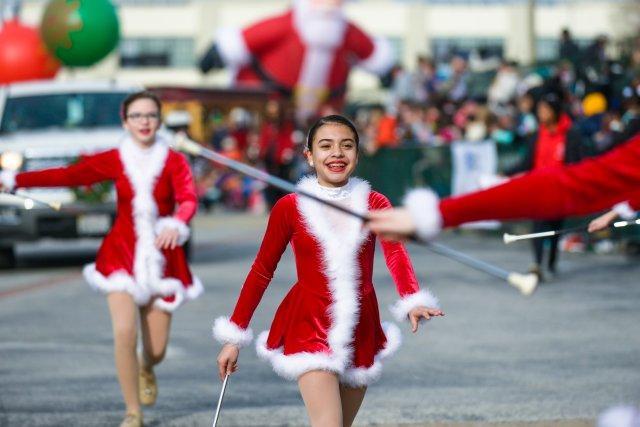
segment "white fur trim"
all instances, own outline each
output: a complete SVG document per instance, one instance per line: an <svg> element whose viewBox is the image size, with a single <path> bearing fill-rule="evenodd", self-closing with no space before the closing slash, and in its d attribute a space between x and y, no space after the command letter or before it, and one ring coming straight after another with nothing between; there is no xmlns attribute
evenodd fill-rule
<svg viewBox="0 0 640 427"><path fill-rule="evenodd" d="M347 369L340 379L341 382L351 387L362 387L367 386L375 382L379 379L382 372L382 360L394 354L398 349L402 342L402 336L398 327L392 323L383 321L382 325L387 340L385 348L380 351L374 358L374 363L369 367L351 367Z"/></svg>
<svg viewBox="0 0 640 427"><path fill-rule="evenodd" d="M416 232L419 238L426 240L433 239L442 229L442 217L439 208L439 198L434 192L428 189L416 189L409 192L404 199L404 205L408 210L413 220L416 227Z"/></svg>
<svg viewBox="0 0 640 427"><path fill-rule="evenodd" d="M395 60L395 56L390 43L386 38L380 37L376 37L373 41L374 45L374 49L370 56L358 64L362 68L377 75L381 76L388 72L393 67Z"/></svg>
<svg viewBox="0 0 640 427"><path fill-rule="evenodd" d="M180 220L174 217L161 217L156 223L155 227L155 231L156 235L160 234L165 228L172 228L177 229L179 233L178 242L180 246L184 245L190 237L190 227L186 224Z"/></svg>
<svg viewBox="0 0 640 427"><path fill-rule="evenodd" d="M240 347L244 347L251 343L254 334L250 328L242 329L228 318L223 316L215 319L212 331L215 339L222 344L234 344Z"/></svg>
<svg viewBox="0 0 640 427"><path fill-rule="evenodd" d="M216 39L218 50L226 65L230 67L240 67L248 64L251 59L251 54L246 44L240 29L238 28L223 27L218 30L216 34Z"/></svg>
<svg viewBox="0 0 640 427"><path fill-rule="evenodd" d="M439 299L426 289L422 289L422 290L406 296L399 300L389 308L392 314L397 321L407 320L408 313L413 309L421 306L431 308L439 308Z"/></svg>
<svg viewBox="0 0 640 427"><path fill-rule="evenodd" d="M185 302L196 299L204 293L204 288L199 278L195 276L193 278L193 283L187 287L181 286L179 292L175 293L175 301L169 302L159 298L154 301L154 306L164 311L172 313Z"/></svg>
<svg viewBox="0 0 640 427"><path fill-rule="evenodd" d="M345 366L342 359L335 357L331 354L325 353L310 353L306 352L287 355L283 355L283 348L273 349L267 348L266 344L268 337L269 331L263 331L258 337L256 341L256 350L259 357L270 362L276 374L288 380L297 380L299 376L312 370L324 370L334 372L341 375L344 372Z"/></svg>
<svg viewBox="0 0 640 427"><path fill-rule="evenodd" d="M108 277L97 271L95 263L86 265L83 269L83 276L93 290L106 294L113 292L127 292L132 296L137 306L144 306L148 304L152 297L158 296L158 293L153 293L147 288L139 285L133 277L124 271L117 271L109 275ZM198 298L202 293L204 289L199 279L194 276L193 283L188 287L184 288L179 280L171 278L165 278L163 287L171 290L163 296L175 294L175 300L172 302L167 302L159 298L154 301L154 306L168 312L172 312L184 302ZM175 287L180 287L176 292Z"/></svg>
<svg viewBox="0 0 640 427"><path fill-rule="evenodd" d="M288 380L297 380L301 374L314 370L323 370L334 372L340 376L340 382L353 387L361 387L369 385L378 380L382 372L382 360L396 352L402 341L400 330L393 323L383 322L383 327L387 341L386 346L374 358L374 363L369 367L346 367L341 362L330 354L324 353L298 353L284 356L282 348L274 349L267 348L266 343L270 331L262 331L256 341L256 350L259 357L271 363L276 374Z"/></svg>
<svg viewBox="0 0 640 427"><path fill-rule="evenodd" d="M137 285L134 279L126 271L117 271L109 275L108 277L97 271L95 262L87 265L83 269L83 276L90 286L95 290L105 294L113 292L128 292L133 298L135 303L140 306L146 305L149 302L151 295L146 288Z"/></svg>
<svg viewBox="0 0 640 427"><path fill-rule="evenodd" d="M613 211L617 213L619 216L625 220L630 220L635 219L637 213L630 205L628 201L627 201L616 204L613 208Z"/></svg>
<svg viewBox="0 0 640 427"><path fill-rule="evenodd" d="M637 407L629 405L621 405L609 408L600 414L597 423L597 427L640 427L640 409Z"/></svg>
<svg viewBox="0 0 640 427"><path fill-rule="evenodd" d="M9 191L14 189L16 184L15 177L16 177L16 173L15 171L7 170L4 170L0 171L0 185L1 183L4 189Z"/></svg>
<svg viewBox="0 0 640 427"><path fill-rule="evenodd" d="M331 325L328 331L327 341L332 353L330 358L335 360L337 366L346 367L350 362L352 354L350 344L353 340L353 334L359 314L359 305L358 286L360 271L358 264L358 255L361 247L368 237L368 232L362 228L362 221L345 215L340 217L345 223L338 232L327 219L326 207L312 200L299 197L297 203L301 218L310 234L318 241L322 258L321 268L328 282L328 287L332 296L332 302L328 310L331 320ZM353 177L348 184L351 188L351 194L347 202L347 207L364 215L368 210L370 187L366 181ZM305 177L299 182L298 187L321 198L327 198L317 181L317 177Z"/></svg>
<svg viewBox="0 0 640 427"><path fill-rule="evenodd" d="M131 185L134 194L133 201L133 218L136 241L133 272L137 284L148 289L150 294L169 295L179 292L183 285L177 280L171 282L163 280L165 258L155 245L155 232L154 227L157 220L157 206L153 194L156 182L164 167L169 151L168 146L165 141L158 139L149 149L143 149L138 146L128 137L122 142L119 152L124 171Z"/></svg>

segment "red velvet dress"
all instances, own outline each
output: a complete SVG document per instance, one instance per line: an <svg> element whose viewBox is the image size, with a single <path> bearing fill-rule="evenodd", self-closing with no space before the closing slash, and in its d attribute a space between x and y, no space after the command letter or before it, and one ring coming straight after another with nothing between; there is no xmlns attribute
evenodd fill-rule
<svg viewBox="0 0 640 427"><path fill-rule="evenodd" d="M132 295L136 303L141 306L148 304L155 297L154 305L166 311L172 311L186 300L197 298L204 291L201 282L191 274L183 248L179 246L171 250L158 250L154 243L157 234L166 226L179 228L181 246L189 237L188 223L195 214L197 207L195 188L190 168L184 156L169 149L168 144L160 139L149 149L141 149L131 140L126 138L120 148L107 151L83 158L79 163L66 167L17 174L14 178L5 176L3 182L16 187L47 187L88 185L107 180L114 181L117 192L117 217L110 231L102 243L94 263L86 266L83 271L85 278L92 287L102 292L126 291Z"/></svg>
<svg viewBox="0 0 640 427"><path fill-rule="evenodd" d="M398 348L401 337L398 328L390 323L381 325L376 297L372 281L375 237L367 231L362 229L361 222L308 199L289 194L280 200L273 208L261 247L245 282L231 318L218 318L214 326L214 334L220 342L246 345L253 336L247 326L272 277L282 254L290 242L294 253L298 279L278 308L269 331L259 334L256 345L258 354L269 361L278 375L294 380L309 370L326 370L338 373L342 382L354 386L363 386L375 381L381 373L380 361ZM420 290L405 247L400 243L382 242L386 262L402 299L391 309L399 320L405 319L411 309L418 306L437 307L437 299L425 290ZM388 200L379 193L371 192L368 183L354 178L332 196L321 188L315 177L304 179L298 186L323 198L330 198L364 214L370 209L382 209L390 207Z"/></svg>

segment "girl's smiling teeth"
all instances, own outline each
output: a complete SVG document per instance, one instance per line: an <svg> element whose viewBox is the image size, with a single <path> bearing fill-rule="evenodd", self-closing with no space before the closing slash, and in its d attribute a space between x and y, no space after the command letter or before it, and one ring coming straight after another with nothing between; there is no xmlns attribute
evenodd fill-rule
<svg viewBox="0 0 640 427"><path fill-rule="evenodd" d="M326 165L328 169L332 172L342 172L346 169L347 163L343 161L333 161L335 162L330 162Z"/></svg>

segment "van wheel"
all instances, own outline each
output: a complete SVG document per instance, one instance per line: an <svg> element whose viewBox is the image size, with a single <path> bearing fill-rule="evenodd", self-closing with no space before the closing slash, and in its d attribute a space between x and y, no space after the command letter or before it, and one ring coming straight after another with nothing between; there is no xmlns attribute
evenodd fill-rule
<svg viewBox="0 0 640 427"><path fill-rule="evenodd" d="M0 269L10 269L16 267L16 260L15 251L13 247L0 247Z"/></svg>

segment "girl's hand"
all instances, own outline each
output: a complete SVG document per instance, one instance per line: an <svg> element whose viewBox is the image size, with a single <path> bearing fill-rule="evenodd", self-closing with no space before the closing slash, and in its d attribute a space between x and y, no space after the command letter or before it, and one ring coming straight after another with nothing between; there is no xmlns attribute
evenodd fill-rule
<svg viewBox="0 0 640 427"><path fill-rule="evenodd" d="M219 354L217 359L217 363L218 367L220 380L223 381L226 375L229 374L229 375L238 370L237 362L239 355L239 346L232 344L224 344Z"/></svg>
<svg viewBox="0 0 640 427"><path fill-rule="evenodd" d="M384 240L399 241L403 241L407 239L416 232L416 227L408 210L401 208L396 208L373 211L368 212L369 220L366 225L372 232L378 235Z"/></svg>
<svg viewBox="0 0 640 427"><path fill-rule="evenodd" d="M589 222L588 231L590 233L602 230L607 228L618 216L617 212L613 211L610 211Z"/></svg>
<svg viewBox="0 0 640 427"><path fill-rule="evenodd" d="M415 308L410 311L408 315L411 325L413 334L418 330L418 325L423 319L428 321L432 317L436 317L444 316L444 312L439 309L421 306Z"/></svg>
<svg viewBox="0 0 640 427"><path fill-rule="evenodd" d="M178 246L179 232L177 228L165 227L157 237L155 241L155 244L158 249L173 249Z"/></svg>

